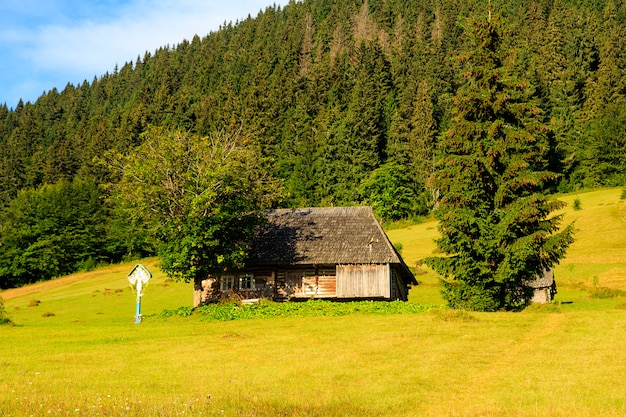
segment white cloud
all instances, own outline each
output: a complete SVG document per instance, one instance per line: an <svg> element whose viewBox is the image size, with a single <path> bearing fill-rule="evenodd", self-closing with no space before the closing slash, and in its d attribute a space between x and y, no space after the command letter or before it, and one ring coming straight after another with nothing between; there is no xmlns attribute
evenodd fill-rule
<svg viewBox="0 0 626 417"><path fill-rule="evenodd" d="M114 19L106 22L83 21L74 26L63 26L49 25L41 27L31 38L31 42L34 46L30 53L30 57L37 67L54 71L66 69L75 72L99 74L112 70L116 63L120 66L129 61L133 61L147 51L152 52L162 46L168 45L174 46L184 39L190 40L196 34L202 37L218 29L222 22L243 18L249 13L255 16L259 9L253 12L249 9L254 2L242 3L237 7L226 8L222 2L195 1L189 0L173 2L163 1L146 2L141 0L123 7Z"/></svg>
<svg viewBox="0 0 626 417"><path fill-rule="evenodd" d="M67 83L78 84L113 71L116 65L121 66L165 45L175 46L185 39L191 40L196 33L201 37L218 30L222 23L245 19L248 15L255 17L259 11L273 4L285 6L290 0L110 0L95 2L80 0L22 0L19 7L9 7L12 3L0 3L0 95L0 103L5 102L12 108L21 97L26 101L33 101L43 92L54 88L63 89Z"/></svg>

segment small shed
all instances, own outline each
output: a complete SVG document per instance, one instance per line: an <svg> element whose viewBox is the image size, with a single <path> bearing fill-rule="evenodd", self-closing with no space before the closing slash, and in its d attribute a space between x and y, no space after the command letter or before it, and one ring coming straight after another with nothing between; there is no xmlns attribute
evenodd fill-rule
<svg viewBox="0 0 626 417"><path fill-rule="evenodd" d="M207 301L215 297L235 296L241 299L267 298L280 301L312 299L350 300L357 299L394 300L407 300L410 286L417 285L416 279L387 237L370 207L353 207L282 209L265 212L266 222L258 230L250 246L248 258L243 269L234 271L225 271L204 281L201 287L201 295L195 299L196 304Z"/></svg>
<svg viewBox="0 0 626 417"><path fill-rule="evenodd" d="M533 294L531 302L544 304L551 303L556 293L556 285L554 277L554 270L551 268L543 271L543 274L539 275L534 279L526 282L526 285L533 290Z"/></svg>

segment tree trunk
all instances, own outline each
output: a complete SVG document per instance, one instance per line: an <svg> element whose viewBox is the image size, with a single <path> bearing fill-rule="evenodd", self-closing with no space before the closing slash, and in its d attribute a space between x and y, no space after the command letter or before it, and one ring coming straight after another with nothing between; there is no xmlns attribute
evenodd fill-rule
<svg viewBox="0 0 626 417"><path fill-rule="evenodd" d="M202 284L202 280L198 278L197 277L194 281L193 302L193 306L194 308L199 307L202 301L202 295L203 289Z"/></svg>

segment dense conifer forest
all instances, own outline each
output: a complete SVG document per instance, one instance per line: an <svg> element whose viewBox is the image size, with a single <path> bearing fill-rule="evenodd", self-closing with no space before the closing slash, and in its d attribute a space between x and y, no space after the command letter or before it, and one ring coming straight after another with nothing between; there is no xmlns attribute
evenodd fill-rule
<svg viewBox="0 0 626 417"><path fill-rule="evenodd" d="M0 288L48 278L101 263L152 253L153 249L142 234L140 225L132 225L107 201L107 185L120 179L100 161L107 152L127 154L140 144L142 136L152 125L203 136L219 131L244 131L249 145L257 149L267 169L284 183L283 207L360 204L372 204L382 218L392 220L428 213L437 194L430 182L441 138L451 124L452 99L463 78L458 58L468 46L462 30L468 15L500 14L507 32L505 41L516 76L533 88L543 122L550 128L549 170L560 174L550 191L568 191L584 187L623 185L626 181L626 6L622 0L516 0L459 2L450 0L306 0L281 7L271 6L244 21L224 24L219 30L152 51L93 80L46 92L34 103L20 101L15 108L0 105Z"/></svg>

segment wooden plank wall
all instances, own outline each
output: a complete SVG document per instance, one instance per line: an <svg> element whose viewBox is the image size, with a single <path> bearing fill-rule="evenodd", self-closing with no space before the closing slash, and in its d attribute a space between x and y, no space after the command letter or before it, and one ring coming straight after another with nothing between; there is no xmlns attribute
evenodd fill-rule
<svg viewBox="0 0 626 417"><path fill-rule="evenodd" d="M299 298L332 298L336 296L336 276L329 273L325 273L325 270L303 270L301 271L290 271L286 273L286 287L289 289L288 294Z"/></svg>
<svg viewBox="0 0 626 417"><path fill-rule="evenodd" d="M238 293L249 298L254 298L271 296L273 292L275 297L287 299L292 298L338 298L342 299L357 298L364 298L405 299L406 296L394 281L392 274L392 267L388 264L351 264L349 265L339 265L334 269L330 267L320 268L308 268L272 271L252 271L255 279L255 285L253 289L247 290L234 288Z"/></svg>
<svg viewBox="0 0 626 417"><path fill-rule="evenodd" d="M337 297L341 298L362 297L378 297L391 298L391 273L389 264L361 264L357 265L337 265Z"/></svg>
<svg viewBox="0 0 626 417"><path fill-rule="evenodd" d="M319 274L317 278L317 297L336 297L336 276L331 276Z"/></svg>

